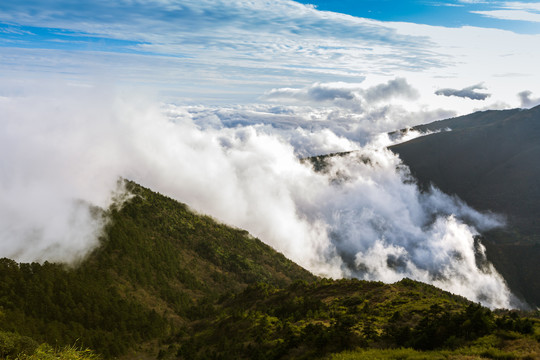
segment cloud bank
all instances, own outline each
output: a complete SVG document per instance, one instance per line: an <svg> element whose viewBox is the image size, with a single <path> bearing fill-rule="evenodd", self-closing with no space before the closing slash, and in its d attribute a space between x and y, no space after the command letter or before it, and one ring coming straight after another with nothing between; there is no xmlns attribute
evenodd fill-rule
<svg viewBox="0 0 540 360"><path fill-rule="evenodd" d="M160 105L134 96L120 96L104 88L39 89L20 95L5 96L0 101L6 131L1 132L0 223L1 255L24 261L62 260L67 261L79 258L94 247L104 221L94 216L88 204L105 208L112 203L119 176L131 179L188 204L197 211L209 214L226 223L246 229L299 264L318 274L335 277L348 276L392 282L407 277L431 283L492 307L510 307L516 304L503 279L485 259L485 249L473 238L477 231L500 226L499 219L475 211L434 189L431 193L421 194L411 180L410 174L397 157L385 149L391 142L386 135L372 136L360 143L358 129L340 134L329 128L305 126L317 109L282 106L275 108L256 106L233 108L215 108ZM304 148L316 151L329 148L333 151L357 150L347 156L330 159L325 172L315 172L308 163L298 160ZM363 91L363 97L385 98L378 92L389 85ZM283 125L270 126L269 118L283 117ZM330 102L344 98L330 96ZM371 133L369 121L364 132Z"/></svg>

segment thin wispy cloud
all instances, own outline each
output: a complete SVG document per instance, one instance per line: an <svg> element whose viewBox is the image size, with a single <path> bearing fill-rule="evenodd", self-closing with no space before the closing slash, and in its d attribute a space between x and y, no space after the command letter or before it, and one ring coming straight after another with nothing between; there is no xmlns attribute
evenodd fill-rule
<svg viewBox="0 0 540 360"><path fill-rule="evenodd" d="M489 2L485 0L484 0L458 0L459 3L466 4L485 4Z"/></svg>
<svg viewBox="0 0 540 360"><path fill-rule="evenodd" d="M276 55L287 56L288 61L295 57L309 59L314 57L343 56L356 50L360 53L368 51L370 46L388 47L386 56L392 54L397 62L409 62L405 54L415 49L429 61L429 41L425 38L400 35L395 29L379 24L339 14L319 12L312 8L290 1L279 0L269 5L262 1L249 2L237 1L185 1L181 3L163 2L95 2L83 7L77 2L65 1L51 9L50 4L32 3L12 3L1 5L0 21L42 28L59 28L85 35L90 35L119 40L128 40L136 43L129 48L166 55L188 55L195 56L200 52L225 54L222 50L227 48L229 60L233 54L249 56L251 61L269 60ZM309 39L325 39L324 43L315 43ZM411 62L409 66L418 66Z"/></svg>
<svg viewBox="0 0 540 360"><path fill-rule="evenodd" d="M532 53L524 64L522 58L501 62L479 60L478 56L500 57L506 52L518 54L529 44L537 41L537 37L475 28L454 29L403 23L389 23L325 11L291 1L283 0L268 3L264 1L199 1L165 2L161 1L111 2L97 1L85 4L71 0L57 2L3 2L0 6L0 22L9 33L0 40L0 73L6 78L60 77L65 80L92 83L97 78L128 86L144 87L168 96L169 100L197 103L246 103L258 101L260 95L273 89L306 87L314 83L358 83L367 78L380 82L399 77L405 78L418 89L425 102L434 101L439 109L443 104L427 97L434 92L429 87L438 84L434 77L455 77L462 73L478 75L470 83L485 81L519 64L520 71L534 78L536 50L526 49ZM498 79L489 82L495 101L501 102L507 91L513 97L523 86ZM473 109L464 107L458 110L463 113ZM496 45L490 39L495 36L499 39Z"/></svg>
<svg viewBox="0 0 540 360"><path fill-rule="evenodd" d="M533 11L540 12L540 4L537 2L517 2L513 1L515 2L505 2L503 6L506 8L517 10Z"/></svg>
<svg viewBox="0 0 540 360"><path fill-rule="evenodd" d="M540 22L540 4L528 2L504 2L501 4L494 4L495 9L491 10L471 11L473 13L492 18L506 20L532 22Z"/></svg>
<svg viewBox="0 0 540 360"><path fill-rule="evenodd" d="M505 20L521 21L534 22L540 22L540 13L536 13L528 11L520 10L492 10L490 11L473 11L473 13L479 14L485 16Z"/></svg>
<svg viewBox="0 0 540 360"><path fill-rule="evenodd" d="M154 1L132 2L92 2L82 6L78 1L64 1L54 4L39 2L5 2L0 5L0 22L15 24L21 29L31 29L34 35L11 36L9 42L0 47L0 64L9 77L34 76L28 74L28 69L50 76L57 76L83 82L94 81L94 77L125 84L153 89L188 102L224 103L251 102L270 89L288 84L303 85L315 82L362 81L366 74L388 76L399 70L416 71L444 66L448 58L437 53L427 37L406 35L391 27L381 23L339 14L324 12L290 1L280 0L269 4L263 1L197 1L167 2Z"/></svg>

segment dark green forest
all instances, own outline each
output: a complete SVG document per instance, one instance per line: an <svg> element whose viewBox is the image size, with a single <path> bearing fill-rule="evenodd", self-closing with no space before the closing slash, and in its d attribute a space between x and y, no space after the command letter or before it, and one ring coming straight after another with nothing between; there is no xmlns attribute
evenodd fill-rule
<svg viewBox="0 0 540 360"><path fill-rule="evenodd" d="M413 358L419 354L425 358L455 358L536 359L540 353L540 325L537 312L493 311L431 286L407 279L394 284L347 279L337 280L317 278L244 231L224 225L207 216L196 214L185 205L130 182L125 183L132 196L123 206L114 206L106 211L96 209L96 215L110 218L99 248L78 264L34 263L18 263L9 259L0 259L0 358L16 359L158 358L163 359L255 359L374 358L373 350L383 358Z"/></svg>

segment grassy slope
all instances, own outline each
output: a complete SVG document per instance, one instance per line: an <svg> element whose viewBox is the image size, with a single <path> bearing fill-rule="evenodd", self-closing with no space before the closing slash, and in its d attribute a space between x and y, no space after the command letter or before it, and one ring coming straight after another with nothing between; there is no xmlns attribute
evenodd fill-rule
<svg viewBox="0 0 540 360"><path fill-rule="evenodd" d="M496 314L480 306L431 286L406 279L394 284L353 280L322 280L310 284L299 282L284 289L276 289L263 284L248 287L244 292L215 304L214 313L200 320L192 332L172 339L168 351L161 353L164 359L315 359L341 353L344 349L354 350L351 356L366 353L370 355L365 358L401 358L397 349L403 347L417 349L408 351L421 358L451 354L507 354L509 358L537 358L540 354L540 327L538 321L520 318L516 313L503 312Z"/></svg>

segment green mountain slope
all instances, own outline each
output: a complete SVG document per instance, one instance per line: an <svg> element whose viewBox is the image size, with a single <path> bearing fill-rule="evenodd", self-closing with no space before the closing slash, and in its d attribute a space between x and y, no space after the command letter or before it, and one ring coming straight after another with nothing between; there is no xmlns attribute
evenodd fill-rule
<svg viewBox="0 0 540 360"><path fill-rule="evenodd" d="M540 171L540 106L529 110L487 111L416 127L420 129L434 131L449 128L454 129L425 136L391 147L410 168L413 174L425 189L431 182L446 193L457 195L475 209L504 214L508 220L508 229L484 234L489 258L503 275L513 290L524 297L531 305L540 306L540 282L537 275L540 271L540 266L537 260L540 256Z"/></svg>
<svg viewBox="0 0 540 360"><path fill-rule="evenodd" d="M107 356L119 355L155 339L167 337L205 311L205 306L224 294L240 291L249 284L261 281L277 286L285 286L296 280L314 281L314 276L244 231L223 225L208 217L196 214L182 204L130 182L126 186L134 196L120 209L110 209L111 220L100 248L94 251L84 262L73 269L61 264L18 264L8 259L0 259L0 330L16 332L42 342L61 345L71 345L78 341Z"/></svg>
<svg viewBox="0 0 540 360"><path fill-rule="evenodd" d="M345 350L408 347L420 350L454 351L489 337L496 339L480 347L486 351L502 351L508 348L508 354L532 356L539 353L540 328L537 319L520 317L516 312L496 313L434 287L406 279L392 285L358 280L333 280L317 278L243 231L220 224L209 217L196 214L180 203L128 181L127 187L134 196L122 207L108 210L111 219L100 247L75 267L49 263L20 264L8 259L0 259L0 358L41 359L68 359L95 358L94 353L77 349L89 347L105 358L144 359L279 359L318 358Z"/></svg>
<svg viewBox="0 0 540 360"><path fill-rule="evenodd" d="M283 289L277 289L265 284L252 285L236 296L223 300L215 305L215 313L200 320L197 327L190 333L173 339L167 352L162 353L163 358L200 359L319 359L344 350L364 351L371 349L369 358L379 358L380 349L392 349L407 348L414 349L418 359L433 355L469 353L504 353L510 358L532 359L540 356L539 329L537 320L522 318L515 312L494 313L479 305L431 286L406 279L393 284L355 280L334 280L322 279L314 283L298 282ZM472 345L476 346L476 350L470 351Z"/></svg>

